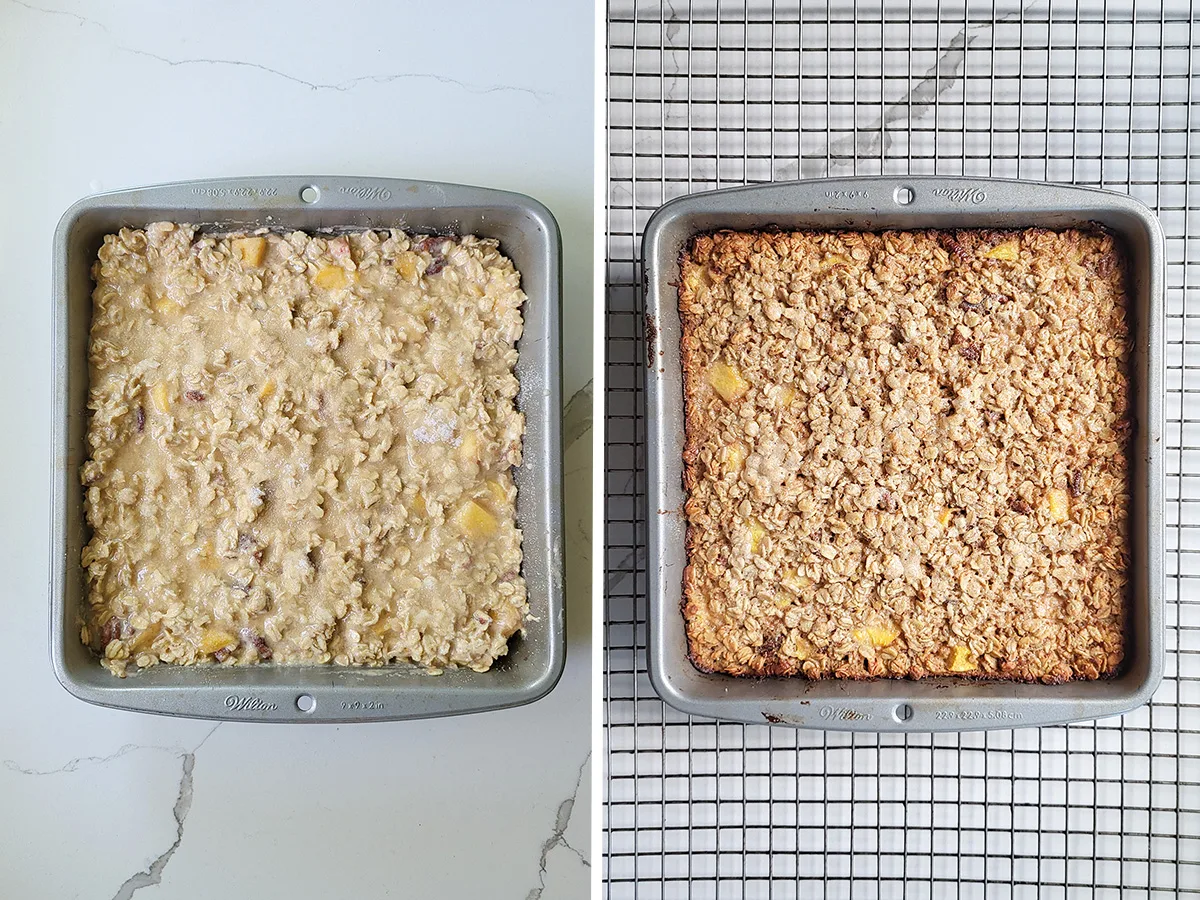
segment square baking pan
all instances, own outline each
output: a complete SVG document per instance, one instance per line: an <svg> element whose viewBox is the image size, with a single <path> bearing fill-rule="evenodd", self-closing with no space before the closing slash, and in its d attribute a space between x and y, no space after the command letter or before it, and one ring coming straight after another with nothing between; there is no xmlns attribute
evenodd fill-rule
<svg viewBox="0 0 1200 900"><path fill-rule="evenodd" d="M50 590L52 663L58 679L73 695L92 703L129 710L214 719L325 722L409 719L499 709L531 702L549 693L561 675L565 654L563 584L560 305L560 239L556 220L542 204L522 194L443 183L362 177L261 177L187 182L97 195L78 201L61 218L54 239L52 511ZM520 272L527 299L517 367L520 389L517 403L526 418L523 464L513 471L517 488L517 521L523 532L523 567L532 619L489 673L450 669L438 677L407 663L378 668L261 665L240 667L158 665L121 680L109 673L79 639L79 611L87 595L80 553L88 538L79 470L86 457L88 374L87 353L93 284L90 271L105 234L164 220L194 224L209 232L256 228L311 231L400 227L414 233L469 234L495 238Z"/></svg>
<svg viewBox="0 0 1200 900"><path fill-rule="evenodd" d="M1146 704L1161 679L1164 658L1163 573L1164 240L1159 222L1144 205L1125 195L1092 189L1008 180L912 176L828 179L743 187L687 196L666 203L648 221L643 240L646 308L649 549L649 678L666 703L687 713L734 721L781 723L810 728L867 731L953 731L1053 724L1117 715ZM1132 452L1130 530L1132 556L1130 606L1125 663L1112 678L1053 685L963 680L945 677L851 681L837 679L747 678L701 672L690 663L680 605L686 553L682 456L684 433L678 294L680 255L693 235L716 230L794 229L857 230L1044 227L1056 229L1099 224L1121 239L1130 261L1132 351L1131 380L1137 429Z"/></svg>

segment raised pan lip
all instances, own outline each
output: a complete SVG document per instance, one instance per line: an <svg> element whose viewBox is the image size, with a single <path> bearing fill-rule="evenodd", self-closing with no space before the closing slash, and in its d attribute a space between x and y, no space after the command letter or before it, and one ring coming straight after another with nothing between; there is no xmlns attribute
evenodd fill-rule
<svg viewBox="0 0 1200 900"><path fill-rule="evenodd" d="M561 402L562 257L560 228L548 206L524 193L457 183L381 176L292 174L192 179L92 193L75 201L60 215L53 234L51 361L51 424L49 573L50 657L56 680L74 697L99 706L158 715L219 720L317 724L399 720L469 714L511 708L535 702L551 692L564 674L566 658L566 595L563 520ZM174 695L195 690L196 686L173 685L146 687L122 681L103 686L86 685L76 680L66 666L64 617L66 563L61 560L67 497L56 460L67 440L67 359L65 354L67 315L63 302L70 270L65 245L80 218L88 212L109 207L137 206L151 210L189 205L187 200L171 195L198 188L302 187L311 184L387 188L393 193L388 197L353 195L323 199L323 210L365 212L408 207L415 211L452 207L508 206L528 214L544 234L535 252L546 259L547 329L554 351L548 359L554 374L547 388L559 401L545 425L551 458L547 460L550 497L548 528L551 533L548 584L550 638L544 658L529 663L529 680L515 687L495 689L496 703L478 699L466 707L415 715L323 715L319 718L293 714L267 719L148 707L132 702L132 691ZM257 197L243 194L224 205L213 204L214 197L199 196L194 203L202 213L223 217L256 211ZM296 199L275 205L282 215L308 208L297 195ZM441 194L441 203L411 202L410 191ZM297 666L296 670L324 672L322 667ZM484 685L477 693L489 693Z"/></svg>
<svg viewBox="0 0 1200 900"><path fill-rule="evenodd" d="M1165 665L1163 499L1164 372L1165 240L1160 222L1148 206L1130 195L1092 187L1002 178L924 175L870 175L742 185L686 195L668 200L648 219L641 241L646 314L660 313L664 300L653 275L659 271L663 230L701 207L706 214L755 214L751 199L805 192L826 185L883 189L945 185L993 187L1012 186L1023 191L1067 194L1078 205L1050 204L998 208L997 202L973 207L976 214L1020 212L1027 208L1030 213L1118 210L1132 216L1144 230L1149 247L1147 279L1149 298L1146 309L1148 380L1141 393L1148 393L1146 481L1148 572L1147 624L1150 635L1146 676L1124 697L1087 699L1087 715L1041 715L1022 722L996 721L907 724L881 715L876 726L838 720L789 720L784 716L768 719L773 723L828 730L888 732L959 731L1049 725L1125 714L1146 704L1160 685ZM763 722L741 711L750 706L771 708L777 701L696 698L679 683L665 663L664 588L661 541L664 536L660 517L651 516L648 526L649 581L648 588L648 676L656 692L670 706L682 712L726 721ZM655 509L664 489L664 441L662 415L666 401L658 373L649 367L646 382L648 510ZM881 208L880 204L849 204L823 203L812 212L865 214ZM845 698L874 709L906 702L904 697L860 699ZM938 213L967 213L970 209L911 209L913 218ZM988 705L1000 707L1028 702L1017 698L989 698ZM1042 702L1067 706L1075 701L1048 699ZM889 684L912 684L899 679Z"/></svg>

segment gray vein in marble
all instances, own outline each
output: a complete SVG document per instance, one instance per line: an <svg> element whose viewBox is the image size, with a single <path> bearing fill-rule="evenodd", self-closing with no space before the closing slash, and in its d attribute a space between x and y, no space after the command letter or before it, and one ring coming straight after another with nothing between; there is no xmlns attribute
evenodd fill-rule
<svg viewBox="0 0 1200 900"><path fill-rule="evenodd" d="M688 49L675 47L675 41L682 30L680 16L671 0L664 0L665 10L669 11L669 16L665 20L663 36L662 64L664 83L663 87L664 111L663 124L675 127L686 127L689 111L687 107L680 107L678 103L670 103L676 90L676 86L682 79L686 85L686 76L679 62L680 50L685 56ZM667 75L667 66L670 65L671 75Z"/></svg>
<svg viewBox="0 0 1200 900"><path fill-rule="evenodd" d="M125 744L113 753L106 756L88 756L73 758L61 766L50 769L37 769L22 766L14 760L6 759L1 763L7 770L30 776L46 776L73 773L81 768L92 765L102 765L139 750L164 752L181 757L189 751L181 747L171 747L159 745ZM220 726L218 722L205 736L190 753L203 745Z"/></svg>
<svg viewBox="0 0 1200 900"><path fill-rule="evenodd" d="M590 533L591 525L589 520L577 519L568 534L568 540L572 541L584 566L589 563L591 559L590 550L591 546ZM590 591L589 579L584 578L585 590Z"/></svg>
<svg viewBox="0 0 1200 900"><path fill-rule="evenodd" d="M607 577L605 581L605 596L611 596L617 586L628 580L633 581L636 570L645 562L644 540L628 551L614 566L606 565ZM624 484L616 493L621 496L627 496L633 493L637 483L637 471L629 471ZM639 471L645 471L644 447L639 445L636 450L635 465Z"/></svg>
<svg viewBox="0 0 1200 900"><path fill-rule="evenodd" d="M36 769L23 767L14 760L8 759L3 761L3 767L16 773L31 776L46 776L59 774L72 773L83 767L91 765L102 765L117 759L137 750L154 749L168 750L168 748L153 747L149 748L143 745L125 744L114 753L107 756L90 756L71 759L67 763L60 767L52 769Z"/></svg>
<svg viewBox="0 0 1200 900"><path fill-rule="evenodd" d="M331 83L314 82L262 64L239 60L215 58L195 58L173 59L144 50L122 46L117 49L123 52L152 59L172 67L195 65L225 66L256 69L316 91L329 91L346 92L363 83L384 84L402 80L425 80L457 87L472 94L488 94L502 92L517 93L527 95L541 102L554 95L528 88L512 85L478 85L436 73L414 72L359 76L341 82Z"/></svg>
<svg viewBox="0 0 1200 900"><path fill-rule="evenodd" d="M572 395L565 405L563 412L563 440L564 450L570 448L592 429L592 392L593 382L590 378L587 383Z"/></svg>
<svg viewBox="0 0 1200 900"><path fill-rule="evenodd" d="M626 181L611 180L609 184L611 190L610 195L610 202L618 202L621 198L617 196L618 192L624 194L625 198L632 198L632 190L630 184Z"/></svg>
<svg viewBox="0 0 1200 900"><path fill-rule="evenodd" d="M134 893L143 888L160 884L164 870L183 840L185 822L192 804L194 783L193 774L197 752L222 725L218 722L192 750L181 753L182 770L178 793L172 810L176 825L175 839L167 849L153 860L146 869L133 874L122 884L113 896L112 900L130 900Z"/></svg>
<svg viewBox="0 0 1200 900"><path fill-rule="evenodd" d="M46 15L64 17L75 20L80 25L91 25L109 34L108 28L101 22L67 11L42 7L18 0L7 0L10 4L18 6L30 11L42 13Z"/></svg>
<svg viewBox="0 0 1200 900"><path fill-rule="evenodd" d="M456 87L473 94L488 94L502 92L525 94L540 102L550 98L553 94L515 85L479 85L436 73L412 72L360 76L336 83L313 82L272 67L247 61L215 58L188 58L176 60L147 51L125 46L117 46L118 51L152 59L172 67L190 65L209 65L253 68L317 91L330 90L344 93L363 83L385 84L402 80L426 80ZM19 0L6 0L11 4L34 12L73 19L81 25L91 25L107 33L111 33L102 22L67 11L41 7Z"/></svg>
<svg viewBox="0 0 1200 900"><path fill-rule="evenodd" d="M681 29L681 20L672 0L665 0L665 6L670 14L666 21L665 35L666 43L673 46L674 42L674 38L678 35Z"/></svg>
<svg viewBox="0 0 1200 900"><path fill-rule="evenodd" d="M820 177L830 174L828 168L852 166L858 159L885 156L894 137L886 127L906 120L911 124L921 119L936 107L937 98L948 91L964 78L967 48L1000 22L1011 21L1021 16L1040 0L1030 0L1024 6L991 22L980 22L966 25L952 37L934 64L907 94L886 106L878 122L830 144L827 150L830 161L809 158L802 160L800 169L804 177ZM790 177L794 174L795 164L790 162L775 177Z"/></svg>
<svg viewBox="0 0 1200 900"><path fill-rule="evenodd" d="M593 381L589 380L586 384L574 393L563 407L563 432L564 454L579 444L586 452L591 450L583 440L591 432L593 420ZM590 526L587 519L579 518L570 523L566 534L568 547L573 548L584 561L590 560ZM564 472L564 481L572 486L579 476L589 477L592 473L591 452L581 454L587 459L581 464ZM574 506L571 499L574 495L572 488L566 488L568 509ZM586 503L586 492L582 502Z"/></svg>
<svg viewBox="0 0 1200 900"><path fill-rule="evenodd" d="M645 556L644 541L640 543L635 541L635 547L631 549L613 566L606 566L608 576L605 582L604 596L611 596L617 586L627 580L633 580L640 563L644 566ZM637 480L637 471L628 471L624 486L616 493L621 496L627 496L633 493ZM635 458L635 467L644 472L644 447L638 446Z"/></svg>
<svg viewBox="0 0 1200 900"><path fill-rule="evenodd" d="M611 596L615 588L623 582L634 578L636 568L642 554L639 549L628 551L624 557L614 566L609 568L609 575L605 584L605 596Z"/></svg>
<svg viewBox="0 0 1200 900"><path fill-rule="evenodd" d="M572 794L559 804L551 834L541 845L539 861L539 884L528 892L526 900L540 900L544 890L548 856L555 847L562 846L576 855L584 866L590 868L590 862L584 854L566 841L565 836L583 780L583 776L591 757L590 749L579 768Z"/></svg>
<svg viewBox="0 0 1200 900"><path fill-rule="evenodd" d="M1022 17L1040 0L1028 0L1024 6L990 22L980 22L966 25L952 38L922 79L899 100L888 104L876 125L868 127L829 145L828 154L830 158L828 167L825 160L804 160L800 166L805 178L817 178L829 174L828 168L850 166L862 157L876 158L886 154L894 136L886 127L906 120L910 124L921 119L937 106L937 99L961 81L966 69L967 49L995 25ZM794 175L795 163L790 163L775 177Z"/></svg>
<svg viewBox="0 0 1200 900"><path fill-rule="evenodd" d="M163 871L183 840L184 823L191 806L193 789L193 772L195 760L195 753L188 753L182 759L182 774L179 792L172 812L176 822L176 836L174 842L161 854L156 858L146 870L138 872L128 878L114 895L112 900L129 900L137 890L161 883Z"/></svg>
<svg viewBox="0 0 1200 900"><path fill-rule="evenodd" d="M76 772L81 768L93 765L103 765L139 750L170 753L180 759L182 764L181 778L173 810L176 827L175 839L167 849L153 860L147 868L130 876L113 896L113 900L129 900L137 890L161 883L163 870L182 842L185 822L192 803L193 791L193 772L197 753L224 723L216 723L192 749L154 745L126 744L108 756L87 756L71 759L62 766L51 769L37 769L21 766L13 760L3 760L3 767L19 774L42 777Z"/></svg>
<svg viewBox="0 0 1200 900"><path fill-rule="evenodd" d="M801 167L804 177L820 177L828 174L828 168L850 165L860 157L876 158L886 154L892 140L892 134L885 129L889 126L905 121L912 123L924 116L934 105L938 97L949 90L961 79L966 57L966 48L981 35L967 35L971 26L964 26L949 42L932 67L926 71L925 76L905 95L887 106L878 122L828 145L827 153L831 158L827 164L825 160L809 158L802 160Z"/></svg>

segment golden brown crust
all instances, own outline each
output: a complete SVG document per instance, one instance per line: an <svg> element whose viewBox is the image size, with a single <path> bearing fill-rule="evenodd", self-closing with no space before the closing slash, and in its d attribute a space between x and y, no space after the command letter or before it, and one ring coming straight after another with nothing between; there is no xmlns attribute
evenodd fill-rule
<svg viewBox="0 0 1200 900"><path fill-rule="evenodd" d="M681 259L680 315L685 408L684 483L688 523L682 605L692 662L701 670L731 674L858 678L939 675L1048 682L1097 678L1115 671L1123 658L1128 566L1129 341L1123 256L1111 236L1097 231L1018 231L718 233L696 237Z"/></svg>

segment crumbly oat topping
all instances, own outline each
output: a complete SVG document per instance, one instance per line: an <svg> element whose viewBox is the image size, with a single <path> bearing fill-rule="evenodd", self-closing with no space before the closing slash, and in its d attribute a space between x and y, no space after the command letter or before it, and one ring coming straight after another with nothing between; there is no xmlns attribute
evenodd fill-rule
<svg viewBox="0 0 1200 900"><path fill-rule="evenodd" d="M680 302L686 414L685 475L688 556L683 601L691 658L702 669L736 675L894 677L942 674L1051 682L1111 674L1122 660L1128 571L1129 338L1122 254L1109 234L1033 229L1018 232L720 233L697 237L683 257Z"/></svg>
<svg viewBox="0 0 1200 900"><path fill-rule="evenodd" d="M489 668L528 615L511 467L520 464L524 419L516 409L515 342L522 330L520 276L494 241L367 231L335 237L298 233L200 236L193 226L160 223L106 237L93 271L96 284L90 346L89 457L81 472L92 538L82 553L90 591L80 635L118 676L132 664L326 663L375 666L405 659L429 667Z"/></svg>

